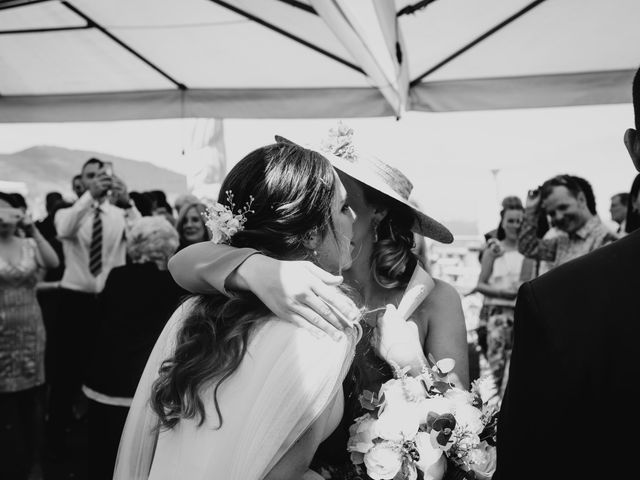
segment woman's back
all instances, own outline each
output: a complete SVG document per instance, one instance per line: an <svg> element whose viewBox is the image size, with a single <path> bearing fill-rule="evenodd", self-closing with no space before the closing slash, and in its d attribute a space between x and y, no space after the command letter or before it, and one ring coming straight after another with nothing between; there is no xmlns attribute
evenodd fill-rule
<svg viewBox="0 0 640 480"><path fill-rule="evenodd" d="M127 423L139 421L148 426L147 455L154 450L149 478L155 480L186 478L193 480L217 478L232 479L258 479L265 476L308 428L320 417L341 393L340 386L352 359L356 337L355 330L338 343L329 337L318 338L307 331L273 317L261 319L250 336L246 352L237 370L218 388L217 397L223 422L220 428L213 395L216 381L200 390L200 397L205 405L206 421L199 426L199 418L181 419L172 429L159 431L156 447L151 426L156 424L155 416L148 411L146 420L138 413L131 413ZM193 302L189 301L180 307L173 315L155 347L138 390L132 409L148 410L140 393L148 389L157 376L158 366L172 351L176 335ZM123 437L120 448L120 456L144 454L138 448L140 437L132 438ZM124 470L126 464L144 464L122 458L115 478L139 478ZM335 428L342 414L342 408L325 423L326 436Z"/></svg>

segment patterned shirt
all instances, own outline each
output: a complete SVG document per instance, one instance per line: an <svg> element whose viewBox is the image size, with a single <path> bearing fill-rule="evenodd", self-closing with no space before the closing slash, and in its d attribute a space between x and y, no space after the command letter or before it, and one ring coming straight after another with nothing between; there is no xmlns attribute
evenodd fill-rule
<svg viewBox="0 0 640 480"><path fill-rule="evenodd" d="M557 236L547 239L541 239L536 236L537 224L537 214L535 209L528 208L525 213L524 219L519 236L518 250L526 257L549 262L549 267L553 268L586 254L602 246L615 241L618 237L605 226L597 215L588 220L583 227L572 233L560 232Z"/></svg>

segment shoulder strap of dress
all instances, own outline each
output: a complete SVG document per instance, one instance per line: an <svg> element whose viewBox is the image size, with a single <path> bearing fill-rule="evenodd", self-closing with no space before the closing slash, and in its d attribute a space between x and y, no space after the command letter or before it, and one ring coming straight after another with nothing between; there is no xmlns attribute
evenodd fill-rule
<svg viewBox="0 0 640 480"><path fill-rule="evenodd" d="M397 308L398 312L406 321L421 303L425 300L435 286L434 280L420 265L416 265L412 276L405 290L405 292Z"/></svg>

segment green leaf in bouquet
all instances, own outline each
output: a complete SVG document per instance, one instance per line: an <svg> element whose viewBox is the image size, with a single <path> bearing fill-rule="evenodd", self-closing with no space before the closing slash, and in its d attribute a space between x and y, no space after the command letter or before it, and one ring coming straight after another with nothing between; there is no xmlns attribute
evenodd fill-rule
<svg viewBox="0 0 640 480"><path fill-rule="evenodd" d="M439 360L436 364L436 366L443 375L446 375L453 371L453 370L455 366L455 360L450 358L445 358L441 360Z"/></svg>
<svg viewBox="0 0 640 480"><path fill-rule="evenodd" d="M443 395L449 390L453 387L447 382L441 381L435 381L433 384L433 389L435 389L438 393Z"/></svg>
<svg viewBox="0 0 640 480"><path fill-rule="evenodd" d="M406 458L403 461L401 468L394 478L394 480L417 480L418 476L417 469L414 462Z"/></svg>
<svg viewBox="0 0 640 480"><path fill-rule="evenodd" d="M367 410L374 411L382 404L382 399L378 397L375 393L367 390L365 390L359 395L359 400L362 407Z"/></svg>

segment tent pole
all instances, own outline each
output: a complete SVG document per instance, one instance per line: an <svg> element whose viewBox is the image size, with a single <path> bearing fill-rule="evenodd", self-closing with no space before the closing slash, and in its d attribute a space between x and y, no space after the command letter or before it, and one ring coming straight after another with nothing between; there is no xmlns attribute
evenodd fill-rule
<svg viewBox="0 0 640 480"><path fill-rule="evenodd" d="M90 29L93 27L89 25L84 26L64 27L40 28L29 29L9 30L0 30L0 35L20 34L44 33L65 31L82 30Z"/></svg>
<svg viewBox="0 0 640 480"><path fill-rule="evenodd" d="M302 2L295 0L277 0L281 2L292 6L313 14L318 15L317 11L311 6Z"/></svg>
<svg viewBox="0 0 640 480"><path fill-rule="evenodd" d="M180 90L186 90L187 88L185 85L179 82L158 67L110 32L67 1L62 1L61 4L62 4L82 18L87 22L89 26L97 29L112 40L135 56L172 83Z"/></svg>
<svg viewBox="0 0 640 480"><path fill-rule="evenodd" d="M23 1L17 0L15 1L11 1L0 4L0 10L10 9L35 4L46 2L52 0L25 0Z"/></svg>
<svg viewBox="0 0 640 480"><path fill-rule="evenodd" d="M319 47L303 39L280 28L258 17L235 6L225 1L219 0L209 0L209 1L240 15L280 34L332 59L352 69L366 75L366 73L359 67L338 56Z"/></svg>
<svg viewBox="0 0 640 480"><path fill-rule="evenodd" d="M531 10L545 1L546 0L535 0L516 13L478 37L449 56L410 82L410 88L420 83L425 78L449 63L456 58L472 48L514 21Z"/></svg>

